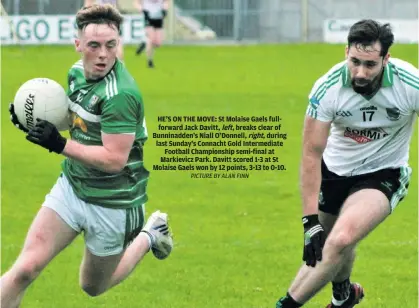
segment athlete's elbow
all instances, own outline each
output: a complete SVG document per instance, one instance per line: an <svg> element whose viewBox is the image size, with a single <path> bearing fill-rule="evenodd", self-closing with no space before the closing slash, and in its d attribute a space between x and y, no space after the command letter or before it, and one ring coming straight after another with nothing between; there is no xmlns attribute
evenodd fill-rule
<svg viewBox="0 0 419 308"><path fill-rule="evenodd" d="M117 173L121 172L124 168L128 160L120 157L116 157L110 160L109 160L105 167L106 169L105 171L109 173Z"/></svg>
<svg viewBox="0 0 419 308"><path fill-rule="evenodd" d="M313 146L315 147L305 147L303 148L302 159L305 160L319 160L321 159L323 155L324 149L323 147L317 147Z"/></svg>
<svg viewBox="0 0 419 308"><path fill-rule="evenodd" d="M124 166L122 166L113 164L108 166L105 169L105 171L109 173L114 174L120 173L123 169Z"/></svg>

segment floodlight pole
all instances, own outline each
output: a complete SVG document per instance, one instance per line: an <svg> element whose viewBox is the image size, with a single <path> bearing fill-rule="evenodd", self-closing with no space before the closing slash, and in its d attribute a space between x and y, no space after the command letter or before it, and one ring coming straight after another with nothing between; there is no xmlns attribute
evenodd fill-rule
<svg viewBox="0 0 419 308"><path fill-rule="evenodd" d="M310 0L301 0L301 33L303 43L308 41L308 1Z"/></svg>

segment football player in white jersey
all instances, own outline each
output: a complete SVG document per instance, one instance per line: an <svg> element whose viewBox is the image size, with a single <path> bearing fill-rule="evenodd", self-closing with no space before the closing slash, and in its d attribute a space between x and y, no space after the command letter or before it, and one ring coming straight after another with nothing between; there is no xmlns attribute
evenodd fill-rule
<svg viewBox="0 0 419 308"><path fill-rule="evenodd" d="M357 244L389 216L407 194L411 170L408 163L410 142L415 120L419 112L419 71L412 65L402 60L390 58L389 49L395 39L389 24L382 25L373 20L361 20L351 27L348 35L345 61L336 65L316 82L309 96L309 103L304 125L303 146L300 180L303 209L304 244L303 265L285 295L277 301L276 308L300 307L307 302L328 283L332 282L332 301L327 307L351 308L358 304L364 296L364 289L357 283L351 283L350 277L355 257L354 251Z"/></svg>
<svg viewBox="0 0 419 308"><path fill-rule="evenodd" d="M163 39L164 33L163 28L164 24L164 20L167 15L167 12L169 8L169 0L134 0L134 4L139 12L144 14L145 23L146 31L146 42L142 42L137 49L136 52L137 55L141 54L145 48L147 56L147 63L149 68L154 68L154 63L153 58L155 49L161 46Z"/></svg>
<svg viewBox="0 0 419 308"><path fill-rule="evenodd" d="M118 5L117 0L84 0L84 7L86 7L90 6L94 4L110 4L118 8ZM124 60L124 56L123 43L122 37L120 37L120 39L119 43L117 47L117 57L122 61Z"/></svg>

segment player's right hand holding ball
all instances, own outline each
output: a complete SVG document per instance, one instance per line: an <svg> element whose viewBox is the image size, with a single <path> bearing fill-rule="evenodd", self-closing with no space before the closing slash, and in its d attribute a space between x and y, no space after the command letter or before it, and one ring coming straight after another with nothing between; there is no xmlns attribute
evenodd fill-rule
<svg viewBox="0 0 419 308"><path fill-rule="evenodd" d="M28 132L28 128L27 130L19 121L16 114L15 113L14 108L14 104L10 102L9 107L10 119L14 126L15 126L19 129L26 133Z"/></svg>
<svg viewBox="0 0 419 308"><path fill-rule="evenodd" d="M322 250L325 242L326 236L325 232L323 228L318 219L318 215L316 214L314 215L303 216L304 236L304 244L303 261L305 261L307 266L315 267L317 261L322 261Z"/></svg>
<svg viewBox="0 0 419 308"><path fill-rule="evenodd" d="M47 121L39 119L36 119L36 123L34 127L30 130L24 127L19 121L15 112L13 103L10 103L9 108L10 118L13 125L27 134L26 139L31 142L35 144L39 145L45 148L50 152L54 152L58 154L61 154L66 144L67 139L61 136L58 130L55 125Z"/></svg>

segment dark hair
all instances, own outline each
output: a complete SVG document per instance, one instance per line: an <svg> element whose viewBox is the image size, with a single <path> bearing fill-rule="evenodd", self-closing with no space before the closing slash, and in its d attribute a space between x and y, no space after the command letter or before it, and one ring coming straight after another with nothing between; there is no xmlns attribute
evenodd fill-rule
<svg viewBox="0 0 419 308"><path fill-rule="evenodd" d="M380 56L385 56L390 48L394 41L394 36L391 27L389 23L381 24L374 20L368 19L359 21L352 25L349 31L348 38L348 47L354 45L358 48L363 48L374 45L378 41L381 45L381 49Z"/></svg>
<svg viewBox="0 0 419 308"><path fill-rule="evenodd" d="M119 11L113 6L109 4L99 5L95 4L88 7L84 7L77 12L76 17L76 23L78 30L82 30L90 24L106 24L110 26L115 26L119 33L121 25L123 21L123 18Z"/></svg>

